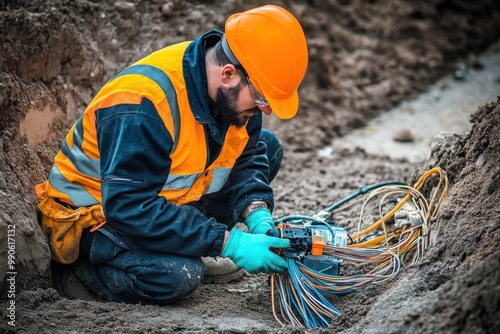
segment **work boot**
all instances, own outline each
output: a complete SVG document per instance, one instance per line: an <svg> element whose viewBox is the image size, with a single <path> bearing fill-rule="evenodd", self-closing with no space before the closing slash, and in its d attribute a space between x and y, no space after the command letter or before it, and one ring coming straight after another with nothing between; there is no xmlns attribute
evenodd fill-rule
<svg viewBox="0 0 500 334"><path fill-rule="evenodd" d="M228 258L214 257L202 257L202 260L205 267L204 278L202 283L207 284L220 284L227 283L240 278L245 274L245 270L235 264L232 260Z"/></svg>

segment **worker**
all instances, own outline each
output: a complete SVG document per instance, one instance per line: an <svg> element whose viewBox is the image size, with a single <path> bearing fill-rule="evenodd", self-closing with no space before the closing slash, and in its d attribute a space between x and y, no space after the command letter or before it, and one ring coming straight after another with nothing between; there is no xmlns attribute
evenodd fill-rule
<svg viewBox="0 0 500 334"><path fill-rule="evenodd" d="M227 282L248 273L277 273L287 269L287 262L272 250L289 247L289 240L266 235L267 230L275 228L271 213L274 207L273 192L270 184L280 168L283 148L275 133L262 128L263 114L290 120L297 112L299 103L297 90L306 72L308 57L305 35L297 19L281 6L266 5L231 15L226 22L224 32L212 29L194 40L173 45L154 52L122 71L104 85L69 131L55 159L48 180L36 186L42 230L48 241L53 260L69 267L88 289L112 301L149 304L167 304L189 295L203 282Z"/></svg>

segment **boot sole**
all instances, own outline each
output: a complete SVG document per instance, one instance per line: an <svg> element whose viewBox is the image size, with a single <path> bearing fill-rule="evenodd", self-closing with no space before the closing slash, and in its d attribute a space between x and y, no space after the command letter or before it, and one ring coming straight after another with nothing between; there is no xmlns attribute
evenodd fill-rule
<svg viewBox="0 0 500 334"><path fill-rule="evenodd" d="M241 278L246 273L244 269L243 269L238 270L238 271L224 275L210 276L205 276L203 280L202 281L203 284L221 284L228 283L234 280Z"/></svg>

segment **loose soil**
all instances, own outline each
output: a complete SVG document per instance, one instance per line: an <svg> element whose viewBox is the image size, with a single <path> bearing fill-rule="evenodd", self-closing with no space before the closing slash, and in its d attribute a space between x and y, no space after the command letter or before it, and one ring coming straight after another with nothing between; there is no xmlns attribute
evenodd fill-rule
<svg viewBox="0 0 500 334"><path fill-rule="evenodd" d="M47 178L60 142L71 125L103 83L132 62L161 47L195 37L208 29L222 29L228 14L264 4L263 1L124 1L46 0L16 1L2 0L0 4L0 247L1 309L0 332L39 333L301 333L305 332L374 333L500 333L500 234L499 230L500 168L500 101L486 102L470 116L470 132L439 134L430 145L430 156L422 162L371 153L360 147L333 147L333 154L323 155L317 153L356 129L366 126L371 119L429 89L430 85L466 64L479 69L481 64L473 59L500 40L500 10L494 1L330 1L271 1L294 12L302 23L308 40L310 62L307 75L300 89L301 107L298 116L287 122L268 116L264 126L276 132L284 144L285 154L282 169L273 184L276 200L275 218L296 213L311 215L356 191L361 186L387 180L400 180L412 185L426 171L437 165L446 171L450 181L449 193L432 224L435 236L433 245L417 265L407 266L392 282L340 297L331 297L331 302L343 313L326 329L303 330L289 325L282 329L273 318L267 274L247 275L238 281L222 285L203 285L191 295L176 304L164 307L120 304L87 298L71 299L64 287L54 284L55 278L51 273L49 251L37 224L33 186ZM15 225L15 298L9 297L12 286L8 266L8 225ZM348 230L355 228L357 209L353 207L335 218ZM15 327L9 325L7 306L15 300ZM475 89L463 98L478 96ZM431 193L431 184L424 191Z"/></svg>

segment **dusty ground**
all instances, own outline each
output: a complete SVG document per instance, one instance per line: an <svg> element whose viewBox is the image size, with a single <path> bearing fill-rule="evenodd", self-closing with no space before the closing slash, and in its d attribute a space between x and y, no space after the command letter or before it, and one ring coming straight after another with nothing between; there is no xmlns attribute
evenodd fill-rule
<svg viewBox="0 0 500 334"><path fill-rule="evenodd" d="M326 1L274 1L295 13L301 20L308 39L310 64L301 92L301 111L295 119L285 122L272 118L266 119L266 126L278 133L285 146L285 158L282 170L274 184L277 203L275 217L294 213L313 214L357 190L360 186L396 178L412 185L429 167L438 166L447 171L450 181L450 192L432 225L437 233L436 242L419 265L408 267L393 281L355 294L330 298L343 315L334 319L327 332L366 333L500 333L500 253L499 249L500 109L498 102L486 104L472 115L470 132L449 135L433 142L431 158L419 163L366 153L361 149L337 149L330 158L320 158L317 153L334 139L365 125L378 114L424 91L434 82L500 39L498 27L500 12L494 1L429 1L425 2L377 1ZM127 305L98 301L70 300L52 286L48 249L37 228L33 186L47 177L60 141L71 123L105 81L131 62L167 44L193 38L207 29L222 28L227 14L265 3L261 1L171 1L171 11L164 7L167 1L125 2L50 0L14 1L2 0L0 4L0 219L1 332L38 333L150 333L167 332L206 333L301 333L305 331L290 326L283 329L273 320L267 275L249 275L237 282L225 285L205 285L183 301L168 307ZM8 297L11 287L7 265L8 225L15 225L15 299ZM353 209L337 217L348 230L357 218ZM15 300L15 327L9 326L7 305ZM472 97L482 93L475 89L468 92Z"/></svg>

